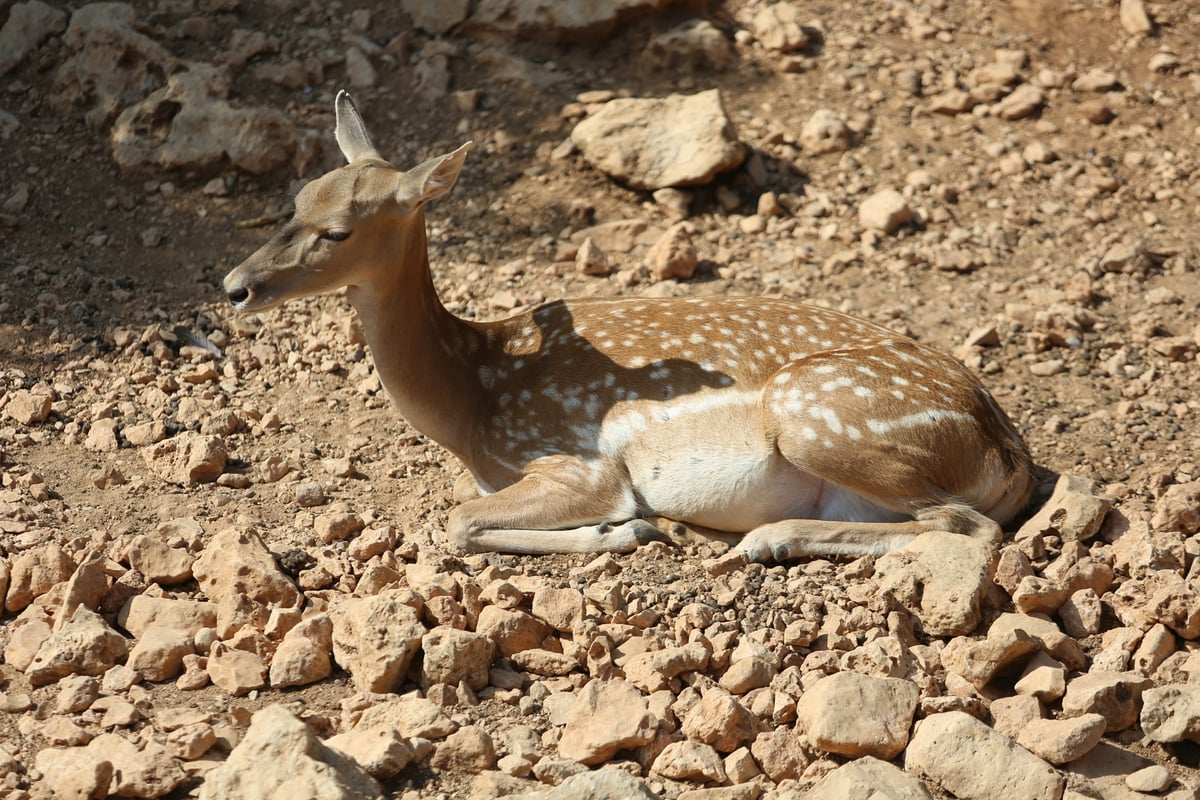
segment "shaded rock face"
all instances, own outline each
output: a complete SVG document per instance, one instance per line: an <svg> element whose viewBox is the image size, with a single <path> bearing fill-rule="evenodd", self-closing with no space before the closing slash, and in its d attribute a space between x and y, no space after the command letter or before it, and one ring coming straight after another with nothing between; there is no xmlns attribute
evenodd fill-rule
<svg viewBox="0 0 1200 800"><path fill-rule="evenodd" d="M33 50L50 36L62 33L66 29L67 17L66 13L38 0L13 4L8 17L0 31L0 77L7 73L23 61Z"/></svg>
<svg viewBox="0 0 1200 800"><path fill-rule="evenodd" d="M294 125L288 117L275 110L233 107L225 98L229 89L229 78L222 69L193 63L187 70L170 75L164 87L121 112L112 130L113 155L122 170L145 171L154 168L210 173L230 165L251 174L262 174L289 163L297 151L298 136Z"/></svg>
<svg viewBox="0 0 1200 800"><path fill-rule="evenodd" d="M591 0L480 0L462 27L464 32L486 38L494 38L503 40L526 39L549 42L593 43L611 35L621 22L658 11L679 0L605 0L598 2Z"/></svg>
<svg viewBox="0 0 1200 800"><path fill-rule="evenodd" d="M136 15L133 6L122 3L93 3L84 6L72 14L62 42L72 54L59 68L56 76L57 102L64 105L88 107L86 118L92 127L100 128L111 122L123 107L139 100L165 83L167 71L178 61L158 42L135 29Z"/></svg>

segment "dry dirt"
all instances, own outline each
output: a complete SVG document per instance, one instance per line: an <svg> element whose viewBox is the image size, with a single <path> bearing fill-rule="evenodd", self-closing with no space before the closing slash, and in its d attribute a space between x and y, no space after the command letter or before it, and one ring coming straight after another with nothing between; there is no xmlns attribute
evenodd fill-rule
<svg viewBox="0 0 1200 800"><path fill-rule="evenodd" d="M1200 336L1195 238L1200 194L1197 46L1200 14L1190 3L1151 3L1157 35L1133 38L1119 25L1116 3L850 3L806 3L805 13L825 28L824 43L805 52L794 74L780 71L780 55L743 45L733 71L649 70L640 57L648 38L694 12L683 7L631 23L596 45L507 44L545 83L537 88L504 78L466 53L451 60L452 90L480 89L480 108L464 113L450 96L429 100L415 90L413 64L379 65L377 85L354 92L382 151L404 165L473 139L477 145L454 192L429 210L434 278L452 311L481 319L501 316L508 305L579 295L779 295L826 305L882 322L968 360L1022 430L1040 466L1093 478L1127 516L1148 515L1167 486L1200 478L1196 349L1177 360L1153 347L1160 338ZM62 45L52 41L3 79L0 107L16 116L21 127L7 138L0 199L19 181L30 184L28 205L6 218L0 256L0 389L55 386L54 412L40 427L0 423L0 461L9 509L20 509L4 537L39 534L79 545L152 530L164 520L189 516L212 528L233 520L254 522L274 550L319 550L310 512L295 505L292 477L320 481L333 501L400 528L416 543L439 543L459 465L394 414L375 384L347 302L336 296L294 303L236 326L219 280L268 236L273 226L243 227L243 221L282 210L299 183L286 169L259 178L229 170L208 174L121 174L110 155L106 134L51 103ZM745 167L696 192L691 217L702 262L695 279L666 285L587 276L553 257L566 232L592 222L640 216L663 228L671 220L647 195L618 186L576 156L550 158L573 124L559 112L585 90L610 89L648 96L717 86L741 137L766 161L787 162L756 183ZM137 447L99 454L81 446L90 422L107 405L124 423L150 418L136 403L140 384L191 369L187 352L175 365L155 361L142 333L178 326L221 342L237 376L181 386L166 400L176 429L194 429L220 409L278 415L278 428L230 432L231 470L251 476L249 488L167 486L148 472ZM992 61L997 49L1023 49L1033 63L1023 71L1108 69L1120 80L1110 93L1057 90L1034 118L1011 121L980 114L936 115L901 83L905 68L921 70L929 83ZM382 45L409 28L395 3L347 1L340 4L216 3L236 10L210 15L219 33L211 43L168 36L191 3L134 2L148 33L178 55L200 59L238 28L267 29L285 55L314 51L313 29L329 31L335 44L350 10L370 10L369 38ZM303 125L330 132L332 96L345 79L340 65L331 63L320 83L290 91L239 73L231 96L240 103L281 109ZM233 699L214 688L182 693L170 683L150 687L156 704L256 708L277 700L336 719L339 701L353 691L344 673L315 686ZM702 546L649 560L621 555L627 583L668 587L678 603L706 596ZM915 169L931 175L912 201L925 220L892 236L864 236L855 214L856 204L880 186L903 187ZM816 109L830 108L851 121L855 139L849 152L813 156L790 144ZM801 196L793 227L746 234L739 224L766 190ZM454 793L466 778L416 769L388 786L391 792ZM1198 766L1194 745L1162 747L1128 734L1118 739L1179 772ZM588 558L489 558L532 575L561 576ZM1035 142L1050 147L1057 159L1006 174L1002 158ZM27 758L42 745L0 715L0 737ZM746 2L714 3L703 15L732 34ZM935 251L950 244L975 256L966 270L938 269ZM259 465L274 454L292 464L292 475L275 485L259 480ZM745 627L767 618L749 591L732 608ZM280 352L280 364L250 370L245 354L256 343ZM1181 55L1182 65L1158 74L1146 65L1162 47ZM91 476L112 464L131 482L99 490ZM998 344L958 349L980 326L995 326ZM357 474L334 478L321 461L349 455ZM1115 114L1106 125L1085 120L1085 103L1099 101ZM50 496L35 503L23 490L31 473L43 477ZM1129 263L1102 266L1104 255L1120 244L1135 248ZM488 726L498 729L519 710L494 701ZM22 674L0 665L7 691L29 690ZM830 215L814 218L804 207L821 194L829 197ZM831 568L825 594L836 599L845 579ZM942 38L913 35L922 19L945 31ZM718 186L734 192L738 206L727 211L717 199ZM1065 308L1066 320L1033 322L1035 313ZM227 198L203 191L213 177L225 178ZM322 168L337 164L336 150L325 141ZM161 245L143 246L149 228L162 230ZM31 691L35 703L49 703L52 688ZM638 266L636 254L616 257L621 268ZM412 32L413 53L429 37Z"/></svg>

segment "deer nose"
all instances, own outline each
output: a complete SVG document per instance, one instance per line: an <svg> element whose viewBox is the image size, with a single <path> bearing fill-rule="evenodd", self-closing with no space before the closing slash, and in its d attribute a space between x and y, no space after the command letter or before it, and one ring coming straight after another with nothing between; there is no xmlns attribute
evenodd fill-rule
<svg viewBox="0 0 1200 800"><path fill-rule="evenodd" d="M248 299L250 294L249 290L243 287L239 287L228 290L227 294L229 301L235 305L243 303Z"/></svg>

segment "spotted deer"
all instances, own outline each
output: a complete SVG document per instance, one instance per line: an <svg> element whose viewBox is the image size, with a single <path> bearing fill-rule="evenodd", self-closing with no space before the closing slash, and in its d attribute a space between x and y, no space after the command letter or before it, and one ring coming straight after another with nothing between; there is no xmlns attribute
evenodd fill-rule
<svg viewBox="0 0 1200 800"><path fill-rule="evenodd" d="M424 206L453 188L470 144L403 172L377 151L351 98L342 91L335 100L337 142L348 163L307 184L296 196L294 218L223 280L229 300L241 311L261 311L288 300L343 288L363 327L382 384L407 422L461 459L472 496L450 511L447 535L464 550L527 553L627 551L663 535L648 518L673 521L731 539L754 561L784 560L811 554L873 554L893 549L928 531L950 531L993 540L1029 499L1033 481L1030 455L1018 432L979 381L960 363L918 342L865 320L798 302L767 298L595 299L550 302L491 323L460 319L444 308L434 288L428 258Z"/></svg>

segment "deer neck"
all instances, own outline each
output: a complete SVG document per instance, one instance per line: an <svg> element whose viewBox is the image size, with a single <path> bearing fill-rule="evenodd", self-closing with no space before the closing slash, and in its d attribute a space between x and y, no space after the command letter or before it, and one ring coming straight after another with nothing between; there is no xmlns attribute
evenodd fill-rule
<svg viewBox="0 0 1200 800"><path fill-rule="evenodd" d="M462 459L468 456L472 425L481 399L477 364L483 344L479 333L444 307L436 293L429 267L424 219L418 211L416 218L396 227L398 235L391 236L377 251L391 255L393 262L380 264L371 277L347 288L347 295L361 322L382 385L409 424Z"/></svg>

